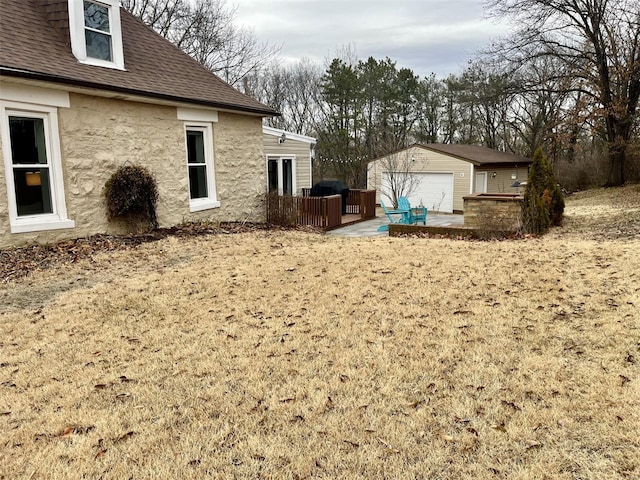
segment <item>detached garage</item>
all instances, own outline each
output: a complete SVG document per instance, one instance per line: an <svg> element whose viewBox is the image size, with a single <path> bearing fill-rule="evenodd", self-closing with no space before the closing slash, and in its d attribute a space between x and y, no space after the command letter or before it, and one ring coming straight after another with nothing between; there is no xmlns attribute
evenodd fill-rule
<svg viewBox="0 0 640 480"><path fill-rule="evenodd" d="M472 193L518 193L520 188L512 186L526 180L531 159L483 147L468 145L433 144L415 144L407 148L372 161L368 164L367 183L368 188L377 190L377 202L382 201L389 205L393 204L394 194L408 197L412 205L425 205L429 210L446 213L463 212L463 197Z"/></svg>

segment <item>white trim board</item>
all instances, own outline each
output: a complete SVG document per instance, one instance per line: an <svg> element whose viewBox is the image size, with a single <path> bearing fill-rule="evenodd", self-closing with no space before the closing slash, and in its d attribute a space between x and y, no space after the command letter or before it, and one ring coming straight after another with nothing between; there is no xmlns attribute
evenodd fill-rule
<svg viewBox="0 0 640 480"><path fill-rule="evenodd" d="M69 93L66 91L13 83L0 81L0 100L31 104L42 106L69 108L70 106Z"/></svg>
<svg viewBox="0 0 640 480"><path fill-rule="evenodd" d="M208 110L191 108L177 107L177 116L178 120L196 122L209 122L213 123L218 122L218 112L215 110Z"/></svg>
<svg viewBox="0 0 640 480"><path fill-rule="evenodd" d="M290 140L298 141L310 144L317 144L316 138L302 135L287 131L266 126L263 126L263 134L265 134L280 137L284 134L287 140L292 139Z"/></svg>

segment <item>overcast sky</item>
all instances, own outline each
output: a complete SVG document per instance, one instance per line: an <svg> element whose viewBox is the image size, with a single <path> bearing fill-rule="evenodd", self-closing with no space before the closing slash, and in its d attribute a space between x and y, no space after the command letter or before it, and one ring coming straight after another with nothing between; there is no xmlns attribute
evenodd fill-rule
<svg viewBox="0 0 640 480"><path fill-rule="evenodd" d="M352 46L359 59L366 60L370 55L379 60L389 56L400 67L410 67L414 73L423 77L433 72L441 78L451 73L460 73L471 56L493 38L506 32L506 25L486 19L481 0L230 0L228 4L237 6L237 23L254 29L258 40L281 46L281 56L286 60L296 60L305 57L323 64L336 56L337 51L348 45Z"/></svg>

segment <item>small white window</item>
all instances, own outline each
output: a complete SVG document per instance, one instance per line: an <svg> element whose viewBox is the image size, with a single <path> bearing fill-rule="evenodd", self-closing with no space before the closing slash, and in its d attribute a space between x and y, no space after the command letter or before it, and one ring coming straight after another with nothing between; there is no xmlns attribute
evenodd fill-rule
<svg viewBox="0 0 640 480"><path fill-rule="evenodd" d="M185 127L185 136L187 167L189 183L190 203L190 211L197 211L219 207L221 203L217 201L213 155L213 142L212 125L208 123L187 123Z"/></svg>
<svg viewBox="0 0 640 480"><path fill-rule="evenodd" d="M57 118L57 111L55 107L36 106L11 102L3 102L0 106L2 121L0 128L4 161L11 232L17 233L74 227L74 222L67 219L62 177Z"/></svg>
<svg viewBox="0 0 640 480"><path fill-rule="evenodd" d="M113 68L124 69L124 64L119 0L69 0L69 15L72 50L77 59L83 63Z"/></svg>

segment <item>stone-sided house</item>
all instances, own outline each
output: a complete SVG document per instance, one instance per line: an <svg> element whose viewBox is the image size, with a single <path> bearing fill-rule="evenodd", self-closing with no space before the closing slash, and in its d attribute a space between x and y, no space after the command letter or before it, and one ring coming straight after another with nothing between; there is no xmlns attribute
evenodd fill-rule
<svg viewBox="0 0 640 480"><path fill-rule="evenodd" d="M261 118L278 114L270 108L237 91L119 7L119 0L2 0L0 10L0 248L34 241L47 242L118 230L118 225L107 220L103 189L106 181L118 167L129 164L145 166L155 176L159 188L158 220L161 227L198 219L229 221L263 221L265 213L260 206L267 182Z"/></svg>
<svg viewBox="0 0 640 480"><path fill-rule="evenodd" d="M263 130L263 140L266 159L267 185L269 192L276 192L282 195L302 195L302 189L312 188L312 165L316 143L315 138L265 126Z"/></svg>
<svg viewBox="0 0 640 480"><path fill-rule="evenodd" d="M407 175L411 177L411 190L407 196L412 205L424 205L430 210L450 213L463 211L464 197L474 193L519 193L519 189L513 184L526 181L531 159L480 146L453 144L415 144L409 147L374 160L368 164L367 180L369 188L379 192L377 200L389 204L390 187L393 182L398 185L398 181L393 179Z"/></svg>

